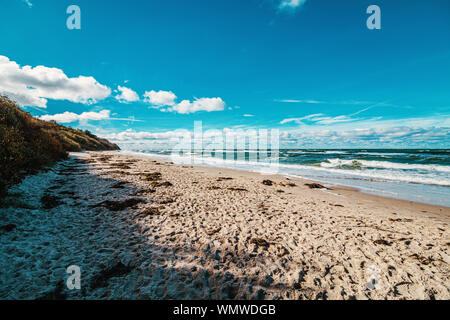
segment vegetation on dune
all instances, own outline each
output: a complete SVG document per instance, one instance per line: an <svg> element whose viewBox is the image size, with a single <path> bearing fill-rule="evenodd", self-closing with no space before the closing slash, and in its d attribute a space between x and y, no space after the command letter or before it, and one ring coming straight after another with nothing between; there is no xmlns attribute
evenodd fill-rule
<svg viewBox="0 0 450 320"><path fill-rule="evenodd" d="M55 122L48 122L32 117L29 113L22 110L13 102L5 97L0 97L0 196L4 195L10 185L19 182L23 176L39 169L56 161L63 159L67 157L67 152L73 151L92 150L119 150L118 146L106 140L97 137L88 131L84 131L70 128L59 125Z"/></svg>

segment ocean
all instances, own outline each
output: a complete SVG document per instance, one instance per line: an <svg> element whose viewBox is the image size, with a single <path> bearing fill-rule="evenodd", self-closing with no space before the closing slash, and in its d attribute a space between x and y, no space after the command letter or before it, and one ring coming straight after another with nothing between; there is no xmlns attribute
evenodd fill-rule
<svg viewBox="0 0 450 320"><path fill-rule="evenodd" d="M450 149L312 149L280 149L278 154L259 150L233 151L217 150L213 152L195 152L173 155L171 150L147 150L143 148L134 148L121 152L131 154L137 154L170 159L176 163L228 168L249 171L281 174L286 176L304 178L322 182L354 187L365 193L406 200L450 207Z"/></svg>

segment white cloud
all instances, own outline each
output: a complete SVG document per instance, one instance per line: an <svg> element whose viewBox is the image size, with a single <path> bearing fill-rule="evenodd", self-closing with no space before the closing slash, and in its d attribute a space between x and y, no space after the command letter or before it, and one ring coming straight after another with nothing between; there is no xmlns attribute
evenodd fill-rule
<svg viewBox="0 0 450 320"><path fill-rule="evenodd" d="M95 103L110 96L111 91L108 87L97 82L93 77L79 76L75 78L70 78L60 69L41 66L32 67L27 65L22 67L5 56L0 56L0 94L5 95L16 101L20 106L33 106L45 108L47 104L47 99L62 100L67 100L73 102L87 104Z"/></svg>
<svg viewBox="0 0 450 320"><path fill-rule="evenodd" d="M439 146L446 146L450 141L450 127L418 127L400 126L398 127L386 127L358 128L346 130L333 129L327 130L291 131L286 133L286 138L298 147L311 145L315 147L331 147L392 147L397 146L405 147L426 146L432 144Z"/></svg>
<svg viewBox="0 0 450 320"><path fill-rule="evenodd" d="M325 117L319 117L311 118L311 122L312 121L318 124L322 124L324 125L337 123L342 122L348 122L355 121L358 119L354 119L344 115L340 115L342 116L330 117L323 116Z"/></svg>
<svg viewBox="0 0 450 320"><path fill-rule="evenodd" d="M214 98L204 98L196 99L192 102L188 100L184 100L170 108L167 108L167 111L174 111L178 113L185 114L194 113L200 111L205 111L209 112L214 111L222 111L225 107L225 102L219 97Z"/></svg>
<svg viewBox="0 0 450 320"><path fill-rule="evenodd" d="M299 124L305 125L309 124L320 125L327 125L346 122L354 122L362 119L356 118L351 117L371 108L366 108L361 110L350 115L341 115L332 117L321 114L311 114L303 117L295 118L291 118L283 119L279 124L284 124L292 122Z"/></svg>
<svg viewBox="0 0 450 320"><path fill-rule="evenodd" d="M288 99L277 99L276 102L291 103L299 103L316 104L323 103L325 102L314 100L306 100Z"/></svg>
<svg viewBox="0 0 450 320"><path fill-rule="evenodd" d="M250 114L245 114L242 116L247 117L254 117L254 115Z"/></svg>
<svg viewBox="0 0 450 320"><path fill-rule="evenodd" d="M178 138L191 135L190 131L184 130L175 131L155 132L151 132L143 131L137 132L130 129L117 133L106 134L106 137L111 140L118 141L127 141L129 142L139 140L161 140L166 142L173 138Z"/></svg>
<svg viewBox="0 0 450 320"><path fill-rule="evenodd" d="M357 100L335 101L327 101L311 99L277 99L273 100L276 102L289 103L294 103L315 104L325 104L346 105L373 105L370 107L379 106L394 106L394 105L384 102L363 101Z"/></svg>
<svg viewBox="0 0 450 320"><path fill-rule="evenodd" d="M306 124L299 127L280 130L280 147L285 148L362 148L421 147L427 148L432 147L442 148L448 146L450 142L450 115L441 115L432 117L383 120L375 118L348 123L336 122L327 126ZM182 138L189 137L193 140L194 136L193 131L183 130L156 132L137 132L128 130L122 132L109 134L105 137L114 142L126 145L134 145L142 147L169 148L178 144ZM203 131L204 145L223 142L224 135L231 136L248 136L256 133L258 128L239 126L239 129L235 127ZM311 115L317 117L322 115Z"/></svg>
<svg viewBox="0 0 450 320"><path fill-rule="evenodd" d="M128 118L120 118L110 117L110 110L102 110L98 112L85 112L78 114L71 112L67 111L63 113L51 115L44 115L39 117L39 119L47 121L51 121L51 120L55 121L59 123L70 123L78 121L85 122L89 120L114 120L136 122L140 122L143 120L137 120L132 116ZM112 114L117 116L117 113Z"/></svg>
<svg viewBox="0 0 450 320"><path fill-rule="evenodd" d="M139 101L139 95L134 91L133 90L126 87L123 87L119 85L118 87L118 91L120 91L120 94L115 96L115 97L118 101L122 103L126 103L130 102Z"/></svg>
<svg viewBox="0 0 450 320"><path fill-rule="evenodd" d="M441 115L419 118L389 119L384 119L377 117L366 119L353 119L349 116L327 117L319 114L298 118L284 119L281 123L295 122L302 125L293 129L288 129L284 131L284 142L289 141L291 147L312 147L316 148L327 147L372 147L376 148L381 147L428 147L432 146L442 148L450 143L450 115Z"/></svg>
<svg viewBox="0 0 450 320"><path fill-rule="evenodd" d="M302 120L305 120L321 116L323 116L323 114L319 114L321 113L317 114L313 114L302 117L296 118L292 118L282 119L284 120L280 121L280 124L286 124L284 123L294 122L299 124L302 123Z"/></svg>
<svg viewBox="0 0 450 320"><path fill-rule="evenodd" d="M96 120L104 120L110 118L110 110L102 110L99 112L85 112L78 114L67 111L61 114L47 115L40 116L39 119L47 121L53 120L59 123L69 123L77 121Z"/></svg>
<svg viewBox="0 0 450 320"><path fill-rule="evenodd" d="M307 1L305 0L283 0L280 2L279 9L284 10L292 10L296 9L301 6Z"/></svg>
<svg viewBox="0 0 450 320"><path fill-rule="evenodd" d="M175 99L178 97L171 91L162 91L164 90L156 91L152 90L150 91L146 91L144 94L144 101L149 103L155 106L171 106L175 104Z"/></svg>
<svg viewBox="0 0 450 320"><path fill-rule="evenodd" d="M164 90L156 91L153 90L145 92L144 97L144 101L163 112L174 112L182 114L187 114L194 113L200 111L205 111L209 112L214 111L220 111L224 110L226 104L220 97L210 98L195 98L194 101L186 100L176 103L177 96L171 91L162 91Z"/></svg>

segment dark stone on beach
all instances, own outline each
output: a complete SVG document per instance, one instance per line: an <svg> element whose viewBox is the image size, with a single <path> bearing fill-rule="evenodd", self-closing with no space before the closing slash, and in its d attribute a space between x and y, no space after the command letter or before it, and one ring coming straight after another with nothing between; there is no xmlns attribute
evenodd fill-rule
<svg viewBox="0 0 450 320"><path fill-rule="evenodd" d="M275 183L273 181L266 179L268 180L264 180L263 179L262 184L269 186L271 186Z"/></svg>
<svg viewBox="0 0 450 320"><path fill-rule="evenodd" d="M316 183L306 183L305 185L309 187L311 189L323 189L323 188L327 189L327 188L320 184Z"/></svg>
<svg viewBox="0 0 450 320"><path fill-rule="evenodd" d="M44 209L50 209L58 206L62 204L61 199L61 198L54 196L46 194L45 194L40 199Z"/></svg>
<svg viewBox="0 0 450 320"><path fill-rule="evenodd" d="M144 203L145 201L144 199L134 198L130 198L132 199L128 199L121 201L116 201L106 200L97 204L89 206L92 208L100 207L104 207L110 210L111 211L121 211L127 208L136 206L136 205L140 203Z"/></svg>
<svg viewBox="0 0 450 320"><path fill-rule="evenodd" d="M375 239L374 244L378 244L382 245L391 246L392 244L392 242L389 242L385 240L381 239L377 240L376 241Z"/></svg>
<svg viewBox="0 0 450 320"><path fill-rule="evenodd" d="M207 188L210 190L217 190L222 188L218 186L217 186L211 186Z"/></svg>
<svg viewBox="0 0 450 320"><path fill-rule="evenodd" d="M3 231L9 232L15 229L16 227L16 225L14 224L6 224L8 225L0 226L0 230Z"/></svg>
<svg viewBox="0 0 450 320"><path fill-rule="evenodd" d="M118 262L113 266L102 270L91 282L91 287L92 289L101 288L107 286L108 283L107 283L110 278L124 276L129 273L133 270L133 268L129 266L125 266L122 262Z"/></svg>

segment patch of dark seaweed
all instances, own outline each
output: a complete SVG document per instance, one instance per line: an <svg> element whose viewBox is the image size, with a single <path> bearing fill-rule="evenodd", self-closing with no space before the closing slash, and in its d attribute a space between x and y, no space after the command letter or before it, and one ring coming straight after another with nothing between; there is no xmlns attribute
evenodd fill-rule
<svg viewBox="0 0 450 320"><path fill-rule="evenodd" d="M142 217L158 215L160 214L159 208L151 207L147 208L146 208L136 215L138 217Z"/></svg>
<svg viewBox="0 0 450 320"><path fill-rule="evenodd" d="M120 181L116 183L111 186L111 188L120 189L124 189L126 187L127 183L122 181Z"/></svg>
<svg viewBox="0 0 450 320"><path fill-rule="evenodd" d="M227 188L228 190L235 191L248 191L248 190L244 188L234 187L231 187Z"/></svg>
<svg viewBox="0 0 450 320"><path fill-rule="evenodd" d="M261 238L252 238L250 241L251 244L255 244L261 247L268 248L270 245L270 243L265 240Z"/></svg>
<svg viewBox="0 0 450 320"><path fill-rule="evenodd" d="M48 194L44 194L41 198L40 200L44 209L51 209L58 206L62 204L61 198L56 196L53 196Z"/></svg>
<svg viewBox="0 0 450 320"><path fill-rule="evenodd" d="M121 211L125 209L130 207L134 207L138 204L141 203L145 203L145 199L135 198L132 198L121 201L118 201L106 200L94 205L89 206L92 208L100 207L104 207L111 211Z"/></svg>
<svg viewBox="0 0 450 320"><path fill-rule="evenodd" d="M122 262L117 263L111 267L104 269L95 277L91 280L90 287L93 289L101 288L107 286L108 284L108 280L115 277L121 277L126 275L131 272L133 268L129 266L125 266Z"/></svg>
<svg viewBox="0 0 450 320"><path fill-rule="evenodd" d="M171 182L167 181L161 182L153 181L151 184L152 187L169 187L173 185Z"/></svg>
<svg viewBox="0 0 450 320"><path fill-rule="evenodd" d="M228 177L218 177L217 181L222 181L231 180L234 178Z"/></svg>
<svg viewBox="0 0 450 320"><path fill-rule="evenodd" d="M162 176L160 172L154 172L152 173L147 173L141 174L141 180L148 181L156 181L160 180Z"/></svg>
<svg viewBox="0 0 450 320"><path fill-rule="evenodd" d="M14 224L9 224L1 226L0 227L0 231L4 231L9 232L14 230L15 228L16 230L16 225Z"/></svg>
<svg viewBox="0 0 450 320"><path fill-rule="evenodd" d="M63 292L64 288L64 287L62 284L58 284L54 289L47 292L42 296L37 298L36 300L66 300L67 298L66 294Z"/></svg>
<svg viewBox="0 0 450 320"><path fill-rule="evenodd" d="M153 189L142 189L137 191L136 190L135 195L137 195L151 193L153 193L157 191Z"/></svg>
<svg viewBox="0 0 450 320"><path fill-rule="evenodd" d="M320 184L316 183L306 183L305 185L309 187L311 189L327 189L326 187Z"/></svg>
<svg viewBox="0 0 450 320"><path fill-rule="evenodd" d="M375 239L374 244L381 245L391 246L392 244L392 242L389 242L383 239L378 239L380 240L376 240Z"/></svg>

